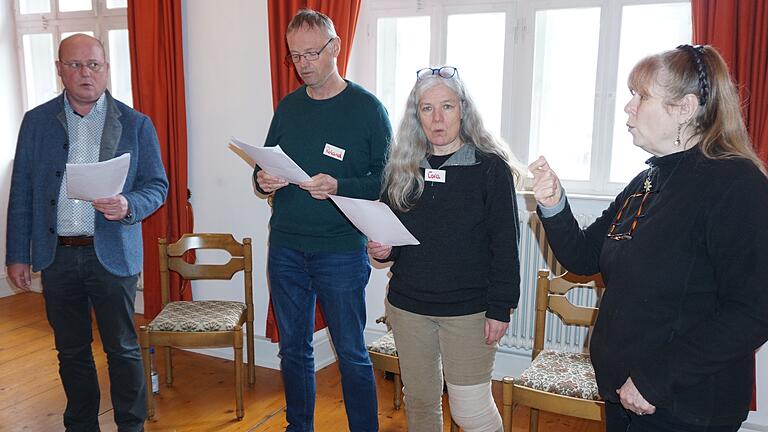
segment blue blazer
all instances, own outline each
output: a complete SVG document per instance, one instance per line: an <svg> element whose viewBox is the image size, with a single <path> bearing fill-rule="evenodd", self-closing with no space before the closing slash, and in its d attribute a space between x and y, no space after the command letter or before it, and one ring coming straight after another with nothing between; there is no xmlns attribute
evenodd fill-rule
<svg viewBox="0 0 768 432"><path fill-rule="evenodd" d="M27 112L20 128L12 174L7 221L7 249L6 264L22 263L31 264L34 271L44 270L53 262L57 245L57 210L60 187L68 156L69 144L63 94ZM127 153L131 154L129 170L122 194L128 200L130 216L120 221L109 221L100 213L96 212L94 240L95 251L104 268L117 276L131 276L140 272L143 264L141 221L158 209L166 199L168 183L162 161L156 132L149 118L116 100L107 92L107 111L101 142L99 160L103 161Z"/></svg>

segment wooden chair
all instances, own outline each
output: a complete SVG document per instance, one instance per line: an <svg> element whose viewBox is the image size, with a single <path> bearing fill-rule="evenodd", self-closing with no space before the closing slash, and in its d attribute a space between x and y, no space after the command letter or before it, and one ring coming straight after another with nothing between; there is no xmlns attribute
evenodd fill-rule
<svg viewBox="0 0 768 432"><path fill-rule="evenodd" d="M374 368L393 374L394 380L394 392L393 404L395 410L399 410L402 405L402 385L399 364L399 360L392 332L388 325L388 332L367 346L370 358ZM376 320L376 323L386 323L386 317L382 316Z"/></svg>
<svg viewBox="0 0 768 432"><path fill-rule="evenodd" d="M550 280L548 270L539 270L537 279L534 339L531 365L517 378L505 377L502 382L503 388L503 418L506 432L511 432L513 405L518 404L531 407L529 431L538 431L539 410L591 420L604 421L604 403L600 400L589 354L564 352L544 349L545 328L547 311L556 314L564 324L591 327L595 321L598 309L594 307L575 306L564 295L572 289L577 287L597 289L603 288L601 277L580 277L566 273Z"/></svg>
<svg viewBox="0 0 768 432"><path fill-rule="evenodd" d="M171 347L197 348L232 347L234 351L236 414L239 421L244 417L243 396L243 325L245 325L248 360L247 372L249 385L253 386L255 381L253 326L252 265L251 238L245 238L241 244L230 234L186 234L175 243L168 245L165 239L158 240L160 262L162 311L148 324L140 327L139 335L146 379L149 384L151 372L149 351L151 346L163 346L167 387L172 385L173 377ZM170 271L176 272L183 280L231 280L235 273L243 271L244 283L244 301L222 301L216 300L194 301L169 301ZM183 258L186 252L199 249L226 251L231 257L225 264L189 264ZM147 409L150 419L154 414L153 394L150 384L147 388Z"/></svg>

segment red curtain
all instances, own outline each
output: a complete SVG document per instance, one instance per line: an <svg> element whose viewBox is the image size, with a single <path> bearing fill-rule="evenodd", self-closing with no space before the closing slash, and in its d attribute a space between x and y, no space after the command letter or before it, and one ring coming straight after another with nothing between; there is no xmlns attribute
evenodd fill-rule
<svg viewBox="0 0 768 432"><path fill-rule="evenodd" d="M749 135L755 148L762 160L768 163L768 83L765 79L768 75L768 3L764 0L692 0L693 40L695 44L707 44L716 48L727 62L732 76L738 85L743 105L743 114ZM752 409L756 410L756 387L753 393Z"/></svg>
<svg viewBox="0 0 768 432"><path fill-rule="evenodd" d="M713 45L728 63L733 79L738 83L741 97L744 104L743 114L751 140L761 158L768 163L768 82L766 78L768 74L768 3L764 0L692 0L693 20L693 39L695 43Z"/></svg>
<svg viewBox="0 0 768 432"><path fill-rule="evenodd" d="M134 108L150 117L157 131L163 161L169 181L169 189L167 201L159 210L143 222L144 264L144 313L146 318L154 318L161 308L157 238L166 238L170 242L176 241L181 235L192 231L193 225L192 209L189 205L186 116L182 37L181 0L129 0L127 8ZM191 289L185 289L174 274L171 281L171 300L191 299Z"/></svg>
<svg viewBox="0 0 768 432"><path fill-rule="evenodd" d="M301 85L293 68L285 64L284 60L289 51L286 42L285 36L288 23L300 8L310 8L325 14L333 21L337 34L341 40L341 48L337 63L340 75L345 75L360 9L361 0L268 0L268 14L270 55L273 101L273 106L276 108L280 100ZM274 342L280 340L272 306L270 301L267 315L266 336ZM318 306L316 310L315 327L316 331L327 326Z"/></svg>

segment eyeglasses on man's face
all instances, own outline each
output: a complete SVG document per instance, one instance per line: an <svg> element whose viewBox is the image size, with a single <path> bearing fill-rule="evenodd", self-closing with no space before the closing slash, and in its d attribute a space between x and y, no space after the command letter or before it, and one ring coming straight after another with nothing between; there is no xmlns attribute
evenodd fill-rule
<svg viewBox="0 0 768 432"><path fill-rule="evenodd" d="M458 71L457 68L449 66L444 66L439 68L425 68L421 69L416 72L417 76L417 80L423 79L433 75L437 75L442 78L448 79L458 75Z"/></svg>
<svg viewBox="0 0 768 432"><path fill-rule="evenodd" d="M295 54L291 53L287 54L285 58L286 62L291 62L295 64L300 62L302 58L306 59L308 61L316 61L324 50L334 38L330 38L320 50L316 51L309 51L302 54Z"/></svg>
<svg viewBox="0 0 768 432"><path fill-rule="evenodd" d="M85 67L94 72L99 72L103 68L106 63L104 63L93 61L89 61L84 63L78 62L66 62L60 60L60 63L68 68L73 71L80 71L84 67Z"/></svg>

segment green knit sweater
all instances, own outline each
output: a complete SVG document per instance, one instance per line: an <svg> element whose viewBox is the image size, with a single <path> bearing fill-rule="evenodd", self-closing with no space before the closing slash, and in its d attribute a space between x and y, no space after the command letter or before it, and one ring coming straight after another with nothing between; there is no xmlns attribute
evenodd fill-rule
<svg viewBox="0 0 768 432"><path fill-rule="evenodd" d="M377 199L380 191L382 174L387 148L391 138L391 127L386 109L376 97L358 85L348 81L345 90L330 99L318 100L311 99L303 86L285 97L276 108L264 146L280 146L310 177L323 172L338 180L337 195L356 198ZM338 252L354 250L365 246L367 239L344 216L330 200L317 200L293 183L275 192L271 221L270 245L291 248L307 252ZM343 157L324 155L327 144L343 150ZM260 168L256 167L254 177Z"/></svg>

